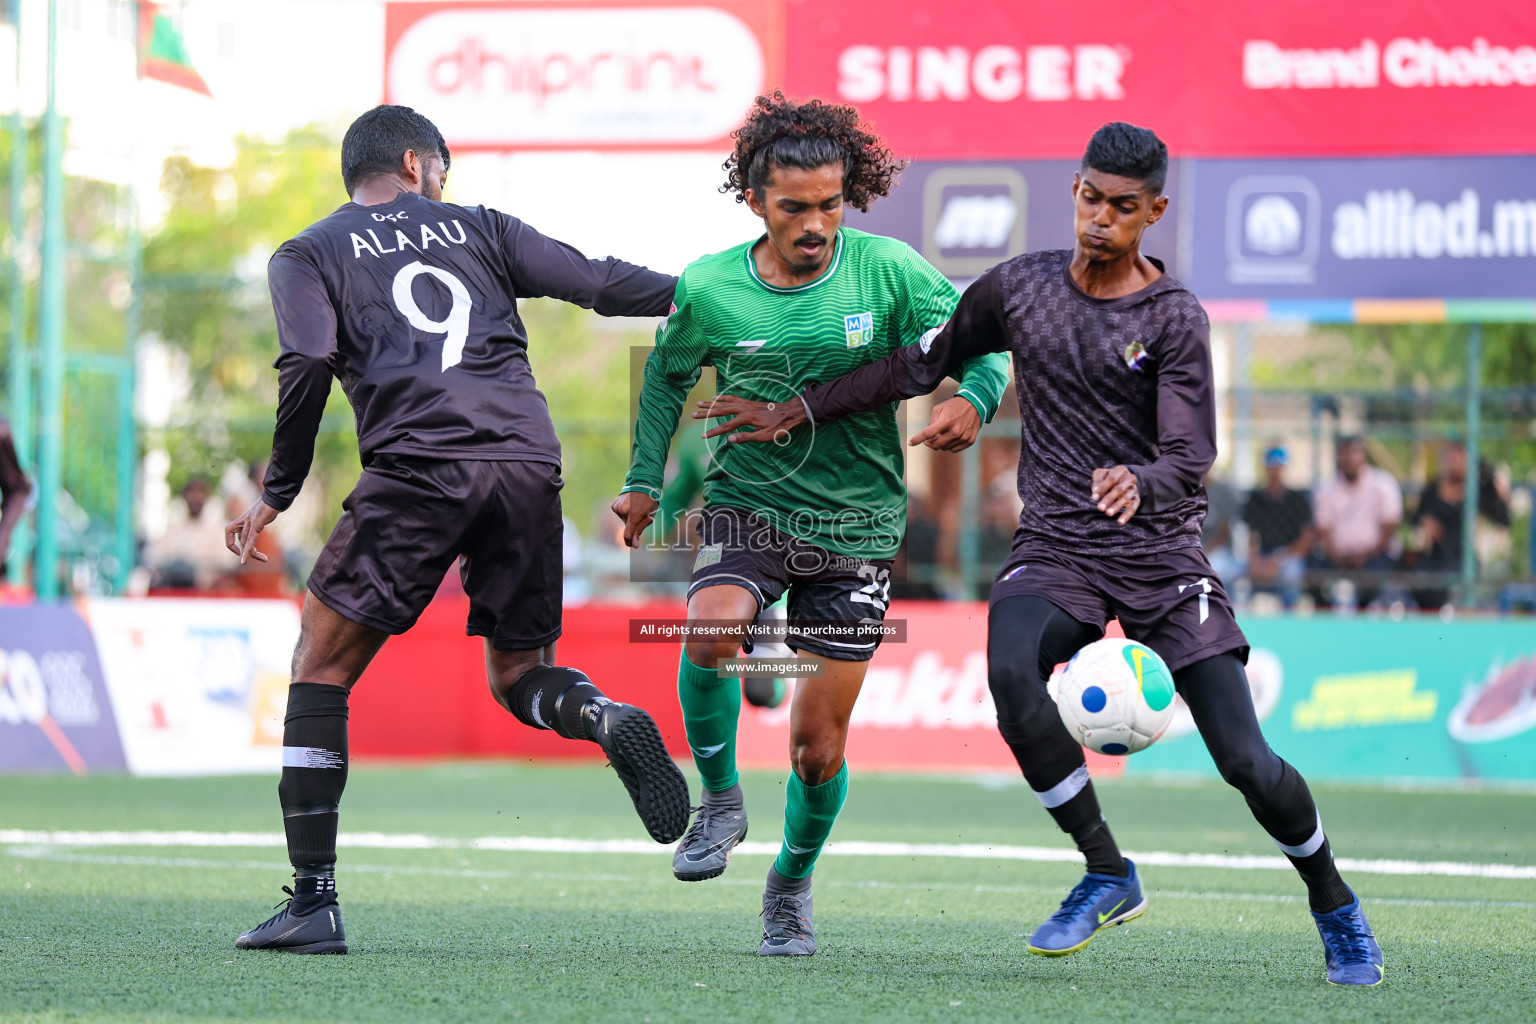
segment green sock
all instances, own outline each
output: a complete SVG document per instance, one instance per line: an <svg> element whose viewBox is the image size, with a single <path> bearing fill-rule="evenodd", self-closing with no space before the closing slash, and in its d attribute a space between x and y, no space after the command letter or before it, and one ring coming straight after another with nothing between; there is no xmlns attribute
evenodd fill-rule
<svg viewBox="0 0 1536 1024"><path fill-rule="evenodd" d="M833 778L819 785L807 786L793 771L788 781L783 844L774 865L779 874L792 879L803 879L812 872L817 858L830 833L836 818L845 800L848 786L848 771L846 760Z"/></svg>
<svg viewBox="0 0 1536 1024"><path fill-rule="evenodd" d="M716 791L727 790L737 784L738 776L735 755L737 726L742 696L741 684L738 678L719 678L713 668L702 668L693 664L684 652L679 656L678 691L688 741L705 790Z"/></svg>

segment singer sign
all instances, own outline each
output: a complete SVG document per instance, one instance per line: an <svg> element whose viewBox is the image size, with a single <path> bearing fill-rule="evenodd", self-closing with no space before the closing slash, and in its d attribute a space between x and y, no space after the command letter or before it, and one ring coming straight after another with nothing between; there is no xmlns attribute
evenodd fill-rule
<svg viewBox="0 0 1536 1024"><path fill-rule="evenodd" d="M531 148L684 148L722 146L780 62L771 21L779 15L775 5L749 1L691 6L645 4L563 5L472 3L391 3L386 10L386 99L426 111L455 150L497 150Z"/></svg>

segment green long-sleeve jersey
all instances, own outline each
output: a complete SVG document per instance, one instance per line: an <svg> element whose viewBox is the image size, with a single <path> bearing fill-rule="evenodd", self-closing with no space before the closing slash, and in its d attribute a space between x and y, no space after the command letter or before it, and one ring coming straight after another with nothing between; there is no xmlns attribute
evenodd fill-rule
<svg viewBox="0 0 1536 1024"><path fill-rule="evenodd" d="M833 379L936 331L948 320L959 298L955 288L908 245L897 240L842 227L826 270L813 281L787 289L770 285L758 274L749 242L699 260L687 267L678 283L672 311L657 331L655 347L646 362L626 491L641 491L659 499L668 449L687 395L706 365L717 369L717 392L762 401L796 401L804 387ZM823 424L805 423L780 443L729 445L722 436L712 447L704 494L705 507L732 506L759 514L779 530L839 554L863 559L893 557L906 528L902 443L893 404ZM989 423L1011 376L1006 354L990 354L963 364L959 391ZM700 420L686 429L707 429Z"/></svg>

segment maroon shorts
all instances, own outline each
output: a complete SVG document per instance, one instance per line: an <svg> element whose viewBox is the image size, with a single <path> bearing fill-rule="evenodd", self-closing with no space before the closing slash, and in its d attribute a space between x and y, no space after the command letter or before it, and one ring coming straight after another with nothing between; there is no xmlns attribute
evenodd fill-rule
<svg viewBox="0 0 1536 1024"><path fill-rule="evenodd" d="M1081 622L1101 630L1110 619L1118 619L1127 637L1153 648L1174 671L1216 655L1235 650L1246 662L1248 642L1235 620L1230 599L1201 547L1194 546L1151 554L1131 555L1069 553L1032 539L1017 541L990 594L992 604L1010 597L1035 596L1048 600Z"/></svg>
<svg viewBox="0 0 1536 1024"><path fill-rule="evenodd" d="M528 461L461 461L382 455L375 457L343 504L344 511L315 565L307 586L323 603L347 619L392 634L403 633L415 623L456 559L461 558L461 577L470 602L466 633L488 637L497 650L531 650L546 646L560 636L563 587L563 524L560 495L563 484L558 466Z"/></svg>

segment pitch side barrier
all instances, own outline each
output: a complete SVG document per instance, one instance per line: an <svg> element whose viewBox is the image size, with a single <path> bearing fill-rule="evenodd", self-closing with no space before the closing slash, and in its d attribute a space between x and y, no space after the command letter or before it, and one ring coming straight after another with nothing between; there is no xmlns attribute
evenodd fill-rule
<svg viewBox="0 0 1536 1024"><path fill-rule="evenodd" d="M128 771L145 776L278 772L289 659L298 629L298 604L293 601L147 598L0 606L0 771ZM1536 634L1527 621L1486 616L1455 619L1314 615L1241 619L1252 642L1248 674L1266 734L1276 750L1310 776L1347 780L1536 780ZM847 756L860 770L1017 772L997 732L985 664L986 608L982 603L897 602L885 622L900 625L876 655L853 717ZM521 727L491 701L485 686L482 642L464 635L465 601L435 601L410 632L388 642L355 691L350 720L350 750L361 759L499 758L601 760L600 751ZM566 609L560 659L583 668L614 698L641 704L653 713L674 756L687 756L675 691L677 644L636 641L639 623L676 622L685 616L680 602L634 606L593 604ZM1209 758L1182 706L1162 741L1130 758L1089 757L1100 776L1214 772ZM782 769L788 738L788 703L775 710L743 707L738 745L742 764Z"/></svg>

